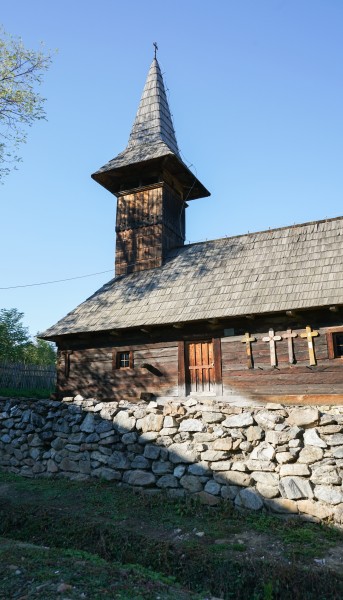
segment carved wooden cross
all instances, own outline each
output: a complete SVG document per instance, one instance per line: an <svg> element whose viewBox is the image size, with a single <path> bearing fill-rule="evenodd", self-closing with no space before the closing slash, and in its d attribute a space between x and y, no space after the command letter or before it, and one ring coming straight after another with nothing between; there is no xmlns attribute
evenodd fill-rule
<svg viewBox="0 0 343 600"><path fill-rule="evenodd" d="M287 339L288 341L288 349L289 363L294 365L295 361L294 351L293 342L293 338L297 337L297 333L296 332L292 332L292 329L287 329L287 333L286 333L282 335L282 339Z"/></svg>
<svg viewBox="0 0 343 600"><path fill-rule="evenodd" d="M241 342L246 344L247 361L247 365L249 369L253 369L253 364L251 348L251 343L256 341L256 337L250 337L249 333L247 331L244 336L241 340Z"/></svg>
<svg viewBox="0 0 343 600"><path fill-rule="evenodd" d="M316 365L316 359L314 351L314 344L312 338L318 336L319 332L315 330L313 331L312 331L310 326L306 326L306 333L304 333L300 334L300 337L305 338L307 339L308 345L310 364L312 366Z"/></svg>
<svg viewBox="0 0 343 600"><path fill-rule="evenodd" d="M269 342L270 346L270 354L271 366L277 366L276 351L275 341L279 341L282 339L281 336L278 336L274 335L274 330L270 328L268 337L264 337L263 336L262 341L267 342Z"/></svg>

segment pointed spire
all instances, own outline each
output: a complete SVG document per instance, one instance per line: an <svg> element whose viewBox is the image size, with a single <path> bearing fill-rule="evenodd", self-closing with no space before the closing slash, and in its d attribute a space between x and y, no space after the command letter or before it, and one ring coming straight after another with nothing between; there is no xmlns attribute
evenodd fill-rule
<svg viewBox="0 0 343 600"><path fill-rule="evenodd" d="M154 58L150 67L134 123L131 132L127 149L131 149L138 145L152 145L160 142L164 142L174 154L180 155L177 143L171 115L167 99L160 67L156 58Z"/></svg>

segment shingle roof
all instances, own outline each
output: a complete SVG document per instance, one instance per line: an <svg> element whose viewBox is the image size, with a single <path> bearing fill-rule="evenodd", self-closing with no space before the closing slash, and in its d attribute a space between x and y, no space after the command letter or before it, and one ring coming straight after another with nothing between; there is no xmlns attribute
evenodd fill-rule
<svg viewBox="0 0 343 600"><path fill-rule="evenodd" d="M127 328L226 317L319 307L343 303L343 217L333 219L188 245L170 252L166 261L162 267L115 278L100 289L92 296L41 336L48 338L73 333Z"/></svg>
<svg viewBox="0 0 343 600"><path fill-rule="evenodd" d="M117 156L97 171L97 173L139 162L141 162L169 154L175 154L179 157L179 151L165 90L162 76L158 61L154 58L149 70L136 116L131 132L127 148Z"/></svg>
<svg viewBox="0 0 343 600"><path fill-rule="evenodd" d="M165 90L163 79L158 61L154 58L149 70L138 109L126 149L92 174L92 178L116 195L121 189L121 184L130 169L134 170L151 161L162 163L161 159L167 157L169 170L176 175L184 187L186 199L189 200L210 195L208 191L194 175L181 159Z"/></svg>

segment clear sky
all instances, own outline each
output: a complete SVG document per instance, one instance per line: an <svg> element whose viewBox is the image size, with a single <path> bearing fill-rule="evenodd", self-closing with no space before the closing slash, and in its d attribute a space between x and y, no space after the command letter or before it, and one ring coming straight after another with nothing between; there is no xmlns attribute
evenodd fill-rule
<svg viewBox="0 0 343 600"><path fill-rule="evenodd" d="M46 99L47 122L36 123L30 130L27 143L21 150L23 161L0 188L1 233L0 240L0 288L75 277L114 268L115 222L115 197L91 179L90 175L125 148L153 53L152 42L159 43L158 57L167 87L179 146L186 161L213 195L209 198L192 202L187 215L187 240L197 241L343 215L343 0L176 0L167 3L160 0L29 0L2 0L0 20L8 33L20 35L27 47L37 48L42 39L48 48L58 49L41 90ZM112 277L110 273L46 286L0 290L0 308L16 307L25 313L25 321L33 335L53 324Z"/></svg>

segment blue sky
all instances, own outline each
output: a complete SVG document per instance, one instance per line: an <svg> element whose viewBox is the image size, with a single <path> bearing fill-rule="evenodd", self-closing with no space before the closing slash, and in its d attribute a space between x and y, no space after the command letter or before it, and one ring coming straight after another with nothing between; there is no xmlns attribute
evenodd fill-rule
<svg viewBox="0 0 343 600"><path fill-rule="evenodd" d="M172 3L153 0L61 0L52 3L45 0L1 0L1 22L8 33L20 35L27 47L38 48L41 39L49 49L58 49L41 90L46 99L47 122L39 122L30 129L27 144L20 149L23 161L0 188L1 234L0 288L68 278L113 269L115 237L115 197L92 180L89 175L125 148L153 53L152 42L159 43L158 57L167 87L179 146L186 161L213 195L209 198L192 202L187 215L187 240L197 241L343 215L343 3L339 0L176 0ZM25 321L33 335L53 324L112 277L111 273L57 284L0 291L0 307L15 307L25 313Z"/></svg>

